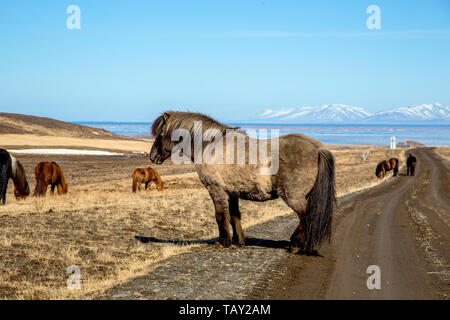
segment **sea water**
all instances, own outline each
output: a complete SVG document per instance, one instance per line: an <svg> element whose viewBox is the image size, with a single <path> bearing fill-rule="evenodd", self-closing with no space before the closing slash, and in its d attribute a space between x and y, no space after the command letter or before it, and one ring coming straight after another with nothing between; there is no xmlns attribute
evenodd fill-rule
<svg viewBox="0 0 450 320"><path fill-rule="evenodd" d="M231 126L238 126L252 136L264 134L260 129L268 129L268 136L277 134L282 135L290 133L301 133L317 139L323 143L328 144L340 144L353 145L358 144L389 145L391 136L395 136L397 143L408 141L416 141L428 146L450 146L450 125L385 125L329 124L306 125L284 124L276 124L266 123L262 124L246 123L227 123ZM144 134L149 136L150 132L151 123L145 122L78 122L76 123L107 130L115 134L127 136L132 136Z"/></svg>

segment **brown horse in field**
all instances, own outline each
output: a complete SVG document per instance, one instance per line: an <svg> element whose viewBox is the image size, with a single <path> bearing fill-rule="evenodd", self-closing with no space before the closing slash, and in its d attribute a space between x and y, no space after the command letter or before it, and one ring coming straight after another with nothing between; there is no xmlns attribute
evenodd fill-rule
<svg viewBox="0 0 450 320"><path fill-rule="evenodd" d="M414 176L415 174L415 169L417 162L417 161L416 157L410 154L409 153L407 160L407 176Z"/></svg>
<svg viewBox="0 0 450 320"><path fill-rule="evenodd" d="M17 200L23 200L30 194L30 190L23 167L17 159L4 149L0 149L0 205L6 204L6 197L7 189L9 178L12 178L14 185L14 194Z"/></svg>
<svg viewBox="0 0 450 320"><path fill-rule="evenodd" d="M399 164L399 160L396 158L390 158L389 160L385 160L379 163L376 168L376 172L375 173L378 179L385 177L387 171L393 170L393 176L397 176L398 174Z"/></svg>
<svg viewBox="0 0 450 320"><path fill-rule="evenodd" d="M241 213L239 207L239 199L258 201L265 201L280 198L297 213L300 221L298 226L291 237L291 252L300 252L308 254L315 254L314 248L318 246L325 240L330 240L332 219L335 202L335 180L334 157L319 141L301 134L290 134L270 139L257 139L249 136L241 130L224 125L209 117L198 113L184 112L167 112L156 118L152 125L152 134L155 138L150 153L150 161L160 164L170 157L174 160L186 159L190 163L194 162L199 178L208 191L214 203L216 220L219 231L219 244L228 248L231 244L244 245L245 240L241 225ZM258 155L262 148L267 150ZM183 157L179 156L182 150Z"/></svg>
<svg viewBox="0 0 450 320"><path fill-rule="evenodd" d="M140 190L142 182L143 183L145 183L145 190L147 190L148 186L151 182L155 183L158 190L158 191L162 191L164 187L163 181L162 180L159 175L155 170L150 167L149 167L145 169L141 168L137 168L133 171L132 178L132 188L133 192L136 192L138 188Z"/></svg>
<svg viewBox="0 0 450 320"><path fill-rule="evenodd" d="M40 162L35 168L36 187L33 195L37 197L41 196L45 196L47 192L47 188L50 183L52 195L54 192L56 186L58 195L65 194L69 191L62 171L60 167L57 163L53 162Z"/></svg>

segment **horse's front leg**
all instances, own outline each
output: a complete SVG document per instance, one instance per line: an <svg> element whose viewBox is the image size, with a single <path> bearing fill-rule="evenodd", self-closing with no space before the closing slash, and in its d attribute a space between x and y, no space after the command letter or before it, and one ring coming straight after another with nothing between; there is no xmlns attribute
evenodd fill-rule
<svg viewBox="0 0 450 320"><path fill-rule="evenodd" d="M229 202L229 208L231 219L231 225L233 229L233 235L232 239L233 243L239 246L245 245L245 239L241 224L241 214L239 208L239 199L236 197L230 197Z"/></svg>
<svg viewBox="0 0 450 320"><path fill-rule="evenodd" d="M216 221L218 225L219 233L219 239L218 244L228 248L232 243L230 226L230 222L229 199L228 194L223 190L214 188L209 190L211 196L215 207L215 213Z"/></svg>

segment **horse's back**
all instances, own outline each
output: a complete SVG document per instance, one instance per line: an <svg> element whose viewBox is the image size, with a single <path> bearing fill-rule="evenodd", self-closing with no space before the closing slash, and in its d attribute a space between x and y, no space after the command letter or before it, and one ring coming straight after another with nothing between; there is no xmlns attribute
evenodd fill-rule
<svg viewBox="0 0 450 320"><path fill-rule="evenodd" d="M132 177L133 175L133 177L137 177L144 176L144 178L146 174L146 170L142 168L135 168L133 171Z"/></svg>
<svg viewBox="0 0 450 320"><path fill-rule="evenodd" d="M303 134L299 133L292 133L286 135L280 136L280 140L295 141L301 145L305 145L305 146L309 144L315 147L316 148L322 148L325 146L318 140Z"/></svg>
<svg viewBox="0 0 450 320"><path fill-rule="evenodd" d="M294 185L299 189L311 189L316 179L318 170L319 151L323 146L319 141L301 134L290 134L277 137L278 148L275 147L275 138L267 139L267 145L266 154L260 154L255 156L260 160L251 164L249 152L251 144L257 145L260 140L247 136L245 138L245 151L242 145L239 150L235 144L235 156L244 151L246 155L245 163L219 164L200 164L195 166L200 178L207 188L215 188L219 187L230 194L234 194L243 199L261 201L275 199L280 190L287 185ZM278 169L272 174L264 174L274 161L278 162ZM272 163L266 164L261 162L261 156L266 156ZM227 144L235 142L227 140Z"/></svg>

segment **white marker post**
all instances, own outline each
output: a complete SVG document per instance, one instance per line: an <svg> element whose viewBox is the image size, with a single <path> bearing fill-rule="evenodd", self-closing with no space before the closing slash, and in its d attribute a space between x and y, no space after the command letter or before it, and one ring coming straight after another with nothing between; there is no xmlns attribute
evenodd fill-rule
<svg viewBox="0 0 450 320"><path fill-rule="evenodd" d="M390 139L390 147L392 151L392 158L394 155L394 151L396 148L396 140L395 136L392 136Z"/></svg>

